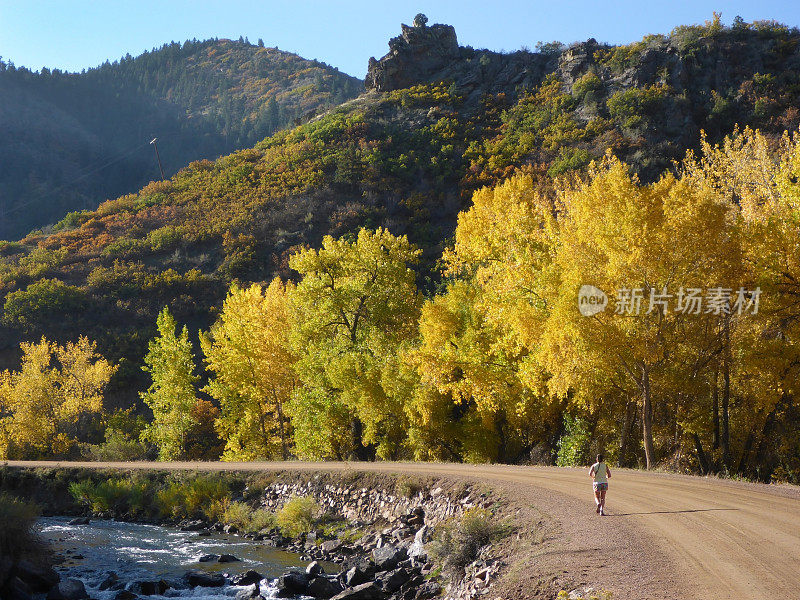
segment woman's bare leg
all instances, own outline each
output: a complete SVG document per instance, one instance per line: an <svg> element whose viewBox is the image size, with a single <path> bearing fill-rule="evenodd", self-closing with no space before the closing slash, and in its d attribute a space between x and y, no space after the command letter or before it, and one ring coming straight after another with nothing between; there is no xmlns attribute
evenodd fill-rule
<svg viewBox="0 0 800 600"><path fill-rule="evenodd" d="M601 507L601 491L599 490L595 490L594 492L597 511L599 514Z"/></svg>
<svg viewBox="0 0 800 600"><path fill-rule="evenodd" d="M600 493L599 506L600 504L601 511L605 509L605 504L606 490L602 490Z"/></svg>

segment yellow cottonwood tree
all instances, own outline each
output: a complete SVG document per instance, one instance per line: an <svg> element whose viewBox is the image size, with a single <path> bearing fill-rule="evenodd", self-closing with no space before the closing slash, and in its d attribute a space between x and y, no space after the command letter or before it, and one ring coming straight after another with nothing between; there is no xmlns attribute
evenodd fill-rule
<svg viewBox="0 0 800 600"><path fill-rule="evenodd" d="M510 352L511 345L504 343L501 332L488 321L480 307L480 290L473 282L461 280L451 283L447 291L424 304L420 320L420 345L408 354L408 359L416 368L421 383L414 398L407 406L414 438L420 440L425 445L415 447L416 456L436 458L444 457L459 458L474 462L515 460L530 438L535 437L546 415L538 395L522 383L519 377L519 367L526 350L520 346ZM440 440L423 434L424 428L449 430L448 437Z"/></svg>
<svg viewBox="0 0 800 600"><path fill-rule="evenodd" d="M61 346L43 338L39 343L21 343L22 355L21 370L0 372L0 455L6 458L23 458L67 455L78 441L79 421L84 417L100 413L102 409L103 392L116 368L97 353L96 344L81 336L78 341Z"/></svg>
<svg viewBox="0 0 800 600"><path fill-rule="evenodd" d="M675 382L689 377L689 368L674 370L677 347L686 342L687 328L683 325L695 315L677 311L675 294L681 289L735 286L741 281L740 250L730 204L720 201L711 191L667 175L652 185L641 185L628 167L609 155L590 170L588 183L576 182L559 190L565 211L561 224L557 260L560 277L558 292L553 299L541 349L541 361L552 376L549 386L561 395L571 392L589 404L615 388L625 389L631 382L637 390L641 412L642 436L648 469L656 462L652 419L655 405L671 395ZM582 285L593 285L611 296L608 310L584 317L578 310L578 292Z"/></svg>
<svg viewBox="0 0 800 600"><path fill-rule="evenodd" d="M265 290L258 283L246 288L232 287L224 303L220 318L207 335L201 336L201 344L208 370L215 374L204 390L220 402L221 414L217 421L217 429L226 442L223 460L249 460L271 458L277 454L285 461L290 455L290 433L285 408L296 386L295 359L288 346L289 318L287 295L293 288L292 283L284 284L276 277Z"/></svg>

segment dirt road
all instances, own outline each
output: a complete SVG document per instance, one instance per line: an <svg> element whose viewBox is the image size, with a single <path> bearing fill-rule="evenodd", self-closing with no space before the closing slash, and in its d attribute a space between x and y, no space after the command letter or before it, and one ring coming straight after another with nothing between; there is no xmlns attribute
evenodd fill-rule
<svg viewBox="0 0 800 600"><path fill-rule="evenodd" d="M589 479L585 470L538 467L412 463L289 463L60 463L65 466L215 470L359 470L468 478L496 484L535 506L541 513L559 521L566 543L549 560L563 561L573 571L582 563L584 582L605 581L617 594L614 598L664 598L710 600L725 598L761 600L785 600L800 598L800 487L772 486L638 471L614 470L607 503L609 515L604 518L594 515ZM22 463L9 462L10 466L56 466L50 462Z"/></svg>

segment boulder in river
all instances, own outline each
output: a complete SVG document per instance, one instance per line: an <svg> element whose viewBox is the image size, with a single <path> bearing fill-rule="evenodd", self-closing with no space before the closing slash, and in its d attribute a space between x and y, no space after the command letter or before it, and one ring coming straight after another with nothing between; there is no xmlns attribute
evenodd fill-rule
<svg viewBox="0 0 800 600"><path fill-rule="evenodd" d="M240 561L242 560L238 558L233 555L229 554L223 554L218 557L217 562L222 563L242 562Z"/></svg>
<svg viewBox="0 0 800 600"><path fill-rule="evenodd" d="M91 520L87 517L78 517L73 519L68 522L68 525L72 526L85 525L89 525Z"/></svg>
<svg viewBox="0 0 800 600"><path fill-rule="evenodd" d="M47 600L87 600L89 596L82 581L75 579L67 579L59 583L48 592L47 596Z"/></svg>
<svg viewBox="0 0 800 600"><path fill-rule="evenodd" d="M114 572L109 572L104 580L100 583L99 588L100 591L104 591L109 589L116 584L119 580L118 575Z"/></svg>
<svg viewBox="0 0 800 600"><path fill-rule="evenodd" d="M217 560L221 557L220 556L215 554L206 554L199 557L198 562L202 563L207 562L212 562Z"/></svg>
<svg viewBox="0 0 800 600"><path fill-rule="evenodd" d="M317 561L313 561L307 566L306 570L306 574L312 577L324 574L324 569L321 564Z"/></svg>
<svg viewBox="0 0 800 600"><path fill-rule="evenodd" d="M200 520L196 520L187 522L180 527L180 530L186 532L194 532L201 531L206 529L206 524Z"/></svg>
<svg viewBox="0 0 800 600"><path fill-rule="evenodd" d="M247 571L247 572L233 576L231 579L231 583L236 586L246 586L250 585L257 584L263 579L262 575L256 571L252 570Z"/></svg>
<svg viewBox="0 0 800 600"><path fill-rule="evenodd" d="M7 590L9 593L8 600L32 600L33 598L31 589L23 580L18 577L14 577L7 585ZM7 596L3 596L4 600Z"/></svg>
<svg viewBox="0 0 800 600"><path fill-rule="evenodd" d="M277 584L278 597L284 598L304 594L309 584L309 577L305 572L291 571L279 577Z"/></svg>
<svg viewBox="0 0 800 600"><path fill-rule="evenodd" d="M263 599L260 593L258 584L253 584L246 588L237 592L234 600L254 600Z"/></svg>
<svg viewBox="0 0 800 600"><path fill-rule="evenodd" d="M191 587L222 587L225 583L225 576L220 573L208 573L200 571L189 571L184 576L184 581Z"/></svg>
<svg viewBox="0 0 800 600"><path fill-rule="evenodd" d="M148 596L163 595L166 590L172 587L169 583L162 579L159 581L136 581L130 582L125 586L125 590L132 592L138 595Z"/></svg>
<svg viewBox="0 0 800 600"><path fill-rule="evenodd" d="M114 596L114 600L135 600L139 598L139 596L131 591L127 590L121 590Z"/></svg>

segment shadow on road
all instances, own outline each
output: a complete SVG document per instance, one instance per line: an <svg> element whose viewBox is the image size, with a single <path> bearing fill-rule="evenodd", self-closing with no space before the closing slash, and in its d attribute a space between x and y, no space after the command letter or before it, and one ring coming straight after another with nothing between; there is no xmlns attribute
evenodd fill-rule
<svg viewBox="0 0 800 600"><path fill-rule="evenodd" d="M644 515L669 514L692 513L719 511L736 511L741 510L736 508L715 508L713 509L691 509L667 511L636 512L628 513L609 513L607 512L605 516L612 517L616 516L619 517L625 516Z"/></svg>

